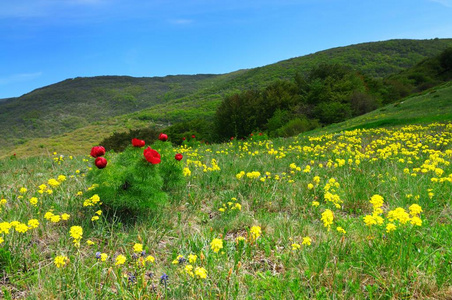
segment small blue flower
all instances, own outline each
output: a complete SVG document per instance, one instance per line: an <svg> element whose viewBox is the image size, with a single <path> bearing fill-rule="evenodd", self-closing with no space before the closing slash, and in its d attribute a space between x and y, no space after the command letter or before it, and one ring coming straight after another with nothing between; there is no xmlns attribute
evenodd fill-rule
<svg viewBox="0 0 452 300"><path fill-rule="evenodd" d="M98 258L98 260L101 259L101 252L96 252L95 256L97 260Z"/></svg>
<svg viewBox="0 0 452 300"><path fill-rule="evenodd" d="M160 283L164 283L166 286L167 281L169 277L166 273L162 273L164 274L160 277Z"/></svg>

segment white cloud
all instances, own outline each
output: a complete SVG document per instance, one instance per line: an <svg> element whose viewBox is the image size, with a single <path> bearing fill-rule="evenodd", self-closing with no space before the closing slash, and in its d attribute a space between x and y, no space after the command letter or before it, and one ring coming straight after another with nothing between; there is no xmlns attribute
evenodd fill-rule
<svg viewBox="0 0 452 300"><path fill-rule="evenodd" d="M23 82L33 80L39 77L44 73L41 72L36 72L32 73L28 73L14 74L8 76L2 77L0 77L0 85L6 85L19 82Z"/></svg>

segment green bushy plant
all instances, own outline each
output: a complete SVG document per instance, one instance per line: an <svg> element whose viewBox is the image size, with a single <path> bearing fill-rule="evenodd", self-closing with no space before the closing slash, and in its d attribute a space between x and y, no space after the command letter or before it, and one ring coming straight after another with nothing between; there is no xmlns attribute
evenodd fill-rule
<svg viewBox="0 0 452 300"><path fill-rule="evenodd" d="M87 178L94 188L90 190L88 197L98 194L107 212L113 213L120 217L126 217L135 216L141 214L156 212L158 208L165 204L168 199L168 191L182 185L184 181L182 173L182 162L175 160L173 148L169 142L157 141L149 147L134 147L130 144L121 154L116 154L108 152L104 155L108 162L105 168L98 168L94 167L89 173ZM143 153L148 148L156 150L159 156L158 161L149 162Z"/></svg>

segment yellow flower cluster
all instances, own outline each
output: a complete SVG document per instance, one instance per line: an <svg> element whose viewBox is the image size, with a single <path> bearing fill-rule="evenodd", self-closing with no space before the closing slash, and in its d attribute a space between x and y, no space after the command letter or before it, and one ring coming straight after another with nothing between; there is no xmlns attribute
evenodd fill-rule
<svg viewBox="0 0 452 300"><path fill-rule="evenodd" d="M221 205L223 206L218 209L220 212L224 212L236 210L241 210L242 206L240 203L236 202L238 200L234 197L230 199L232 200L230 201L228 201L227 204L228 205L224 204Z"/></svg>
<svg viewBox="0 0 452 300"><path fill-rule="evenodd" d="M384 220L381 216L383 212L382 207L384 203L384 199L382 196L378 195L373 195L371 198L370 203L371 203L373 207L373 211L372 215L365 215L363 219L366 226L379 225L383 224Z"/></svg>
<svg viewBox="0 0 452 300"><path fill-rule="evenodd" d="M334 216L333 212L329 209L326 209L321 215L321 219L323 222L324 223L324 227L328 227L327 228L329 232L331 226L333 223Z"/></svg>
<svg viewBox="0 0 452 300"><path fill-rule="evenodd" d="M100 197L96 194L94 195L88 199L85 200L83 204L84 207L90 206L94 206L98 203L100 202Z"/></svg>
<svg viewBox="0 0 452 300"><path fill-rule="evenodd" d="M215 238L215 240L214 238L210 244L211 250L217 253L223 248L223 240L221 239Z"/></svg>
<svg viewBox="0 0 452 300"><path fill-rule="evenodd" d="M252 179L258 179L261 175L261 173L257 171L254 171L246 173L247 178Z"/></svg>
<svg viewBox="0 0 452 300"><path fill-rule="evenodd" d="M121 254L117 256L115 260L115 264L116 266L124 264L126 261L126 257L123 255Z"/></svg>
<svg viewBox="0 0 452 300"><path fill-rule="evenodd" d="M260 226L252 226L250 230L250 238L249 236L250 243L253 243L261 236L262 232L262 231Z"/></svg>
<svg viewBox="0 0 452 300"><path fill-rule="evenodd" d="M73 239L74 246L79 247L80 245L80 240L82 239L83 233L83 228L80 226L72 226L70 230L70 235Z"/></svg>
<svg viewBox="0 0 452 300"><path fill-rule="evenodd" d="M54 259L54 263L57 268L61 268L65 266L68 261L68 258L65 256L56 256Z"/></svg>
<svg viewBox="0 0 452 300"><path fill-rule="evenodd" d="M54 223L57 223L62 220L64 221L69 220L70 216L69 214L65 213L58 215L53 213L53 209L52 209L45 213L44 217L45 219L50 221Z"/></svg>
<svg viewBox="0 0 452 300"><path fill-rule="evenodd" d="M191 172L189 168L187 167L186 166L183 170L183 175L186 177L191 176Z"/></svg>

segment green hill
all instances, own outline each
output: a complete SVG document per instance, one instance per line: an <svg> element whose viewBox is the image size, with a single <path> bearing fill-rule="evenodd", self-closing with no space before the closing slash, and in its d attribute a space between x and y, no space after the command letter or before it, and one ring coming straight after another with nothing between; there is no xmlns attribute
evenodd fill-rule
<svg viewBox="0 0 452 300"><path fill-rule="evenodd" d="M426 91L420 95L408 97L397 102L380 108L361 116L348 120L344 122L328 126L328 132L335 132L344 130L363 129L386 127L415 124L424 124L436 122L445 122L452 121L452 82L448 82L440 86Z"/></svg>
<svg viewBox="0 0 452 300"><path fill-rule="evenodd" d="M54 139L56 144L60 143L64 137L72 137L65 146L74 147L74 141L82 138L92 143L98 142L94 138L105 137L115 131L147 126L151 123L159 123L165 125L180 121L203 117L211 117L224 95L247 89L262 89L275 80L293 78L296 73L305 73L320 63L337 63L349 66L373 78L381 78L397 73L425 59L436 55L448 47L452 46L452 39L435 39L431 40L395 40L367 43L331 49L283 61L267 66L220 75L184 75L148 78L137 78L121 76L107 76L69 79L59 83L38 89L20 97L0 100L0 156L4 156L20 145L24 148L47 145L48 139Z"/></svg>

